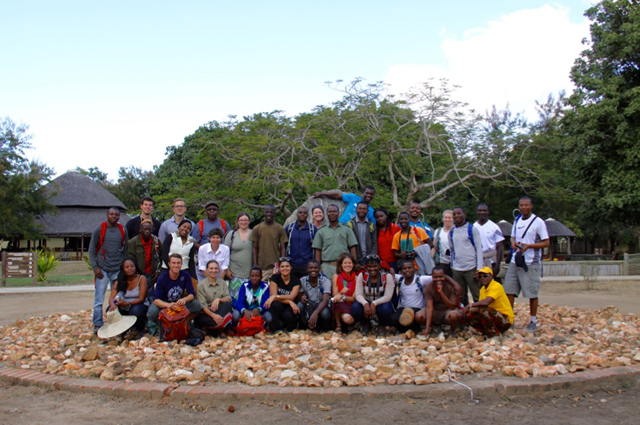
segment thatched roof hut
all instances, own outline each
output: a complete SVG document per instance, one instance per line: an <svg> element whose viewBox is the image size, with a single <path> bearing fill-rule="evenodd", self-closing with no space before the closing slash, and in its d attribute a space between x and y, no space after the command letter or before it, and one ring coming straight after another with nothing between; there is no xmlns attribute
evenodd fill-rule
<svg viewBox="0 0 640 425"><path fill-rule="evenodd" d="M500 228L502 232L504 237L507 238L511 236L512 228L512 223L510 223L504 220L500 220L497 224Z"/></svg>
<svg viewBox="0 0 640 425"><path fill-rule="evenodd" d="M58 213L54 215L46 215L39 221L44 227L43 233L49 237L79 237L84 236L89 237L98 224L105 221L108 208L112 206L118 207L122 210L126 210L125 206L119 199L88 177L75 171L69 171L55 179L45 186L51 193L58 192L49 201L57 207ZM121 212L120 223L125 223L131 218L126 214Z"/></svg>
<svg viewBox="0 0 640 425"><path fill-rule="evenodd" d="M550 237L578 237L575 233L564 224L552 218L545 219L545 221L547 228L548 233Z"/></svg>

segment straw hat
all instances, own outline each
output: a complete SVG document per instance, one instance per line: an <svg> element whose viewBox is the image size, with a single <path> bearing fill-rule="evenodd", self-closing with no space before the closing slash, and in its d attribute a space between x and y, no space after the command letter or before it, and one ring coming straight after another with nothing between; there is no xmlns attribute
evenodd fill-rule
<svg viewBox="0 0 640 425"><path fill-rule="evenodd" d="M120 314L119 309L116 308L115 310L106 312L106 321L102 327L98 331L98 337L106 339L116 336L126 331L133 326L137 319L136 316L131 315L123 316Z"/></svg>

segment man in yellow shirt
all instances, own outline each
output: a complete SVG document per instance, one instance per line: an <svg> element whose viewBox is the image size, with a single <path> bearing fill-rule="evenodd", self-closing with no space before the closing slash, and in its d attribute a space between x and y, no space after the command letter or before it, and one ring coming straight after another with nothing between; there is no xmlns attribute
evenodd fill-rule
<svg viewBox="0 0 640 425"><path fill-rule="evenodd" d="M493 280L493 273L491 267L484 267L476 272L475 278L481 283L479 301L472 303L465 307L463 312L466 324L467 324L488 337L493 337L504 333L510 328L514 320L514 313L508 298L501 284Z"/></svg>

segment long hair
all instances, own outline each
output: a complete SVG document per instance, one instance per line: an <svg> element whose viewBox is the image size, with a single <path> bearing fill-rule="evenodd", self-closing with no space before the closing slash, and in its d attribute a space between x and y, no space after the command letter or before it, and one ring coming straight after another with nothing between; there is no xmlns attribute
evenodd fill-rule
<svg viewBox="0 0 640 425"><path fill-rule="evenodd" d="M349 253L344 253L339 256L337 260L336 273L338 273L338 274L342 272L342 264L345 259L350 258L355 268L356 262L355 258Z"/></svg>
<svg viewBox="0 0 640 425"><path fill-rule="evenodd" d="M128 259L124 260L120 268L117 279L117 283L116 288L118 292L126 292L128 287L127 277L124 271L124 264L129 261L133 263L136 268L136 274L138 274L138 269L135 263L132 259Z"/></svg>

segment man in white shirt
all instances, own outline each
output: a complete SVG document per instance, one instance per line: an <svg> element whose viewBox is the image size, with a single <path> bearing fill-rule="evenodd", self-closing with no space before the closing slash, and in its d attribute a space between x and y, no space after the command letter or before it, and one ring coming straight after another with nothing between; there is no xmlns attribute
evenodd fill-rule
<svg viewBox="0 0 640 425"><path fill-rule="evenodd" d="M533 204L531 198L524 196L519 201L519 209L522 215L517 217L512 229L511 241L513 253L504 281L504 289L513 307L515 298L522 291L523 297L530 299L530 322L527 329L534 334L536 330L537 320L538 294L540 286L542 253L543 249L549 246L549 238L545 221L532 213Z"/></svg>
<svg viewBox="0 0 640 425"><path fill-rule="evenodd" d="M484 266L492 268L494 277L500 272L500 267L503 257L503 245L504 237L499 226L488 218L489 214L489 209L486 203L482 203L477 206L476 214L478 219L473 226L479 231L480 235L483 253Z"/></svg>

